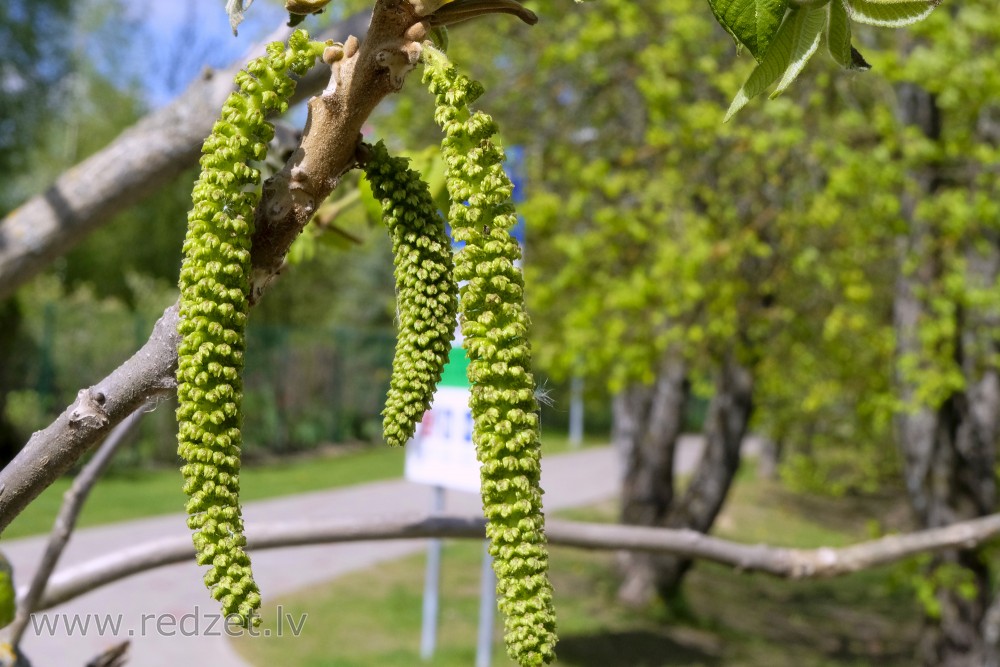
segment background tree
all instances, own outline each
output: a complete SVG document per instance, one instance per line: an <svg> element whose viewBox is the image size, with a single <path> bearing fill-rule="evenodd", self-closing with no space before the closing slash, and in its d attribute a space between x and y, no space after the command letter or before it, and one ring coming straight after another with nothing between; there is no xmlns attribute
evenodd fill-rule
<svg viewBox="0 0 1000 667"><path fill-rule="evenodd" d="M63 33L68 22L70 3L66 0L44 0L40 2L13 1L0 8L0 129L0 174L5 175L0 190L0 214L6 214L21 198L11 184L12 176L25 173L31 149L40 140L47 115L56 113L59 83L63 81L70 67L67 45L57 36ZM14 299L3 299L0 303L0 394L0 462L7 462L20 447L22 437L5 415L6 395L19 374L16 360L28 344L20 330L22 316L21 305Z"/></svg>
<svg viewBox="0 0 1000 667"><path fill-rule="evenodd" d="M893 302L900 409L896 422L907 490L919 526L939 526L995 511L1000 381L997 365L998 222L997 179L992 167L997 163L997 78L980 74L992 70L1000 49L1000 33L995 21L984 20L986 7L972 2L942 13L902 42L886 69L896 82L894 103L899 126L898 140L887 140L905 170L901 215L907 226L899 241L899 273ZM926 635L921 647L924 664L974 665L996 660L998 648L986 639L993 633L984 626L994 593L988 555L975 549L943 553L932 565L931 578L937 602L928 609L934 630Z"/></svg>

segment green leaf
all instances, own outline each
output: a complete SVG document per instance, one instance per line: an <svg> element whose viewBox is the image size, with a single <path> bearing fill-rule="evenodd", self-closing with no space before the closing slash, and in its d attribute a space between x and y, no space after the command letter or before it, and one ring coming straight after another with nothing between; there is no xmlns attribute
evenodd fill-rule
<svg viewBox="0 0 1000 667"><path fill-rule="evenodd" d="M776 88L770 96L772 100L785 91L801 72L809 60L818 49L827 19L827 12L820 8L805 8L798 11L798 23L795 33L788 65Z"/></svg>
<svg viewBox="0 0 1000 667"><path fill-rule="evenodd" d="M822 8L803 8L791 10L783 22L763 58L737 93L725 117L724 122L729 120L753 98L761 94L775 81L781 77L781 81L772 97L782 92L798 75L808 60L818 48L819 40L826 23L826 11Z"/></svg>
<svg viewBox="0 0 1000 667"><path fill-rule="evenodd" d="M886 27L898 27L908 25L919 21L927 17L941 1L939 0L843 0L847 14L852 20L870 25Z"/></svg>
<svg viewBox="0 0 1000 667"><path fill-rule="evenodd" d="M719 23L731 34L738 44L745 46L760 63L777 32L788 7L788 0L709 0L709 4Z"/></svg>
<svg viewBox="0 0 1000 667"><path fill-rule="evenodd" d="M827 27L827 45L831 56L841 67L851 70L867 71L872 67L852 44L852 33L847 12L841 0L833 0L828 6L829 17Z"/></svg>

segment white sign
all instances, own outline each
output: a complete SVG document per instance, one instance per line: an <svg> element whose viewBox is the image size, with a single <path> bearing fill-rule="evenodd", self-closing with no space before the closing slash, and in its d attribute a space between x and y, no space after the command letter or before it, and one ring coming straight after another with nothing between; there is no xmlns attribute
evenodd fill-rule
<svg viewBox="0 0 1000 667"><path fill-rule="evenodd" d="M422 421L418 426L414 438L406 445L405 478L409 481L443 487L449 489L477 493L480 489L480 468L472 438L472 415L468 406L470 394L468 387L440 386L435 394L431 407L425 414Z"/></svg>

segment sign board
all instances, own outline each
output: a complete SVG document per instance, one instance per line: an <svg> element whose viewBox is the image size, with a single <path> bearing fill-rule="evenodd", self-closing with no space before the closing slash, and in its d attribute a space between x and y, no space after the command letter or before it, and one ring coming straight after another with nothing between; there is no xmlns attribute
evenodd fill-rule
<svg viewBox="0 0 1000 667"><path fill-rule="evenodd" d="M409 481L437 486L453 490L478 493L480 489L480 472L472 437L473 422L469 402L470 393L466 373L468 361L466 354L459 342L453 347L431 406L418 426L414 437L406 446L404 476Z"/></svg>

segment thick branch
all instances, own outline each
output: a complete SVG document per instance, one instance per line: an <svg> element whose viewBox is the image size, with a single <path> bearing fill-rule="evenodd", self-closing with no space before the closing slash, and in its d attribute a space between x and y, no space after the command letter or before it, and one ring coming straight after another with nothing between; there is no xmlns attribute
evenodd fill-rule
<svg viewBox="0 0 1000 667"><path fill-rule="evenodd" d="M310 114L301 144L282 172L266 182L255 219L256 227L251 254L253 273L251 304L258 300L268 282L279 271L289 247L320 204L337 184L341 175L356 164L355 154L360 138L360 129L370 113L385 96L401 86L406 73L415 65L421 46L406 35L417 22L412 5L405 0L378 0L367 35L363 43L352 37L341 47L331 47L324 57L332 66L332 77L325 90L310 101ZM157 324L149 341L128 361L95 386L81 391L77 400L50 427L35 433L22 451L0 473L0 532L40 493L129 414L152 397L174 390L175 384L178 315L176 305L169 308Z"/></svg>
<svg viewBox="0 0 1000 667"><path fill-rule="evenodd" d="M63 174L46 191L23 204L0 222L0 300L8 296L57 257L66 253L93 231L107 223L116 215L159 189L187 168L196 165L202 142L209 133L223 103L232 90L234 76L249 59L263 52L266 42L257 45L244 57L224 70L206 73L169 105L144 117L101 150ZM368 21L368 13L359 13L332 28L322 38L363 32ZM295 98L300 100L321 90L327 79L319 69L301 80ZM283 28L266 41L286 39L290 31Z"/></svg>
<svg viewBox="0 0 1000 667"><path fill-rule="evenodd" d="M760 572L782 578L801 579L834 577L898 561L917 554L955 547L970 548L1000 533L1000 514L909 534L889 536L842 548L794 549L761 545L748 545L708 536L695 531L551 520L546 523L548 543L594 550L631 550L669 554L690 559L702 559L733 567L744 572ZM248 527L248 547L253 550L359 541L430 538L484 539L485 534L483 518L448 516L423 516L324 522L259 524ZM51 581L38 610L47 609L115 581L163 566L193 560L194 552L189 537L183 536L152 541L92 560L59 573Z"/></svg>

